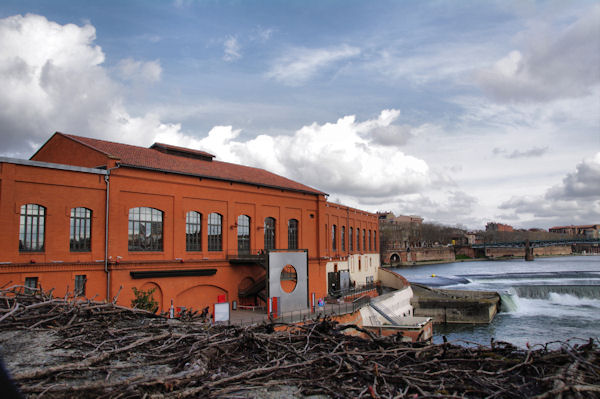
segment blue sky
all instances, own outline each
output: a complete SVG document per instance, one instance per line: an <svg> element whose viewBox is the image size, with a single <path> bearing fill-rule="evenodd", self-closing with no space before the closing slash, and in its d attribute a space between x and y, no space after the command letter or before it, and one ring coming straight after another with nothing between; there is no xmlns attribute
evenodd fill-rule
<svg viewBox="0 0 600 399"><path fill-rule="evenodd" d="M390 210L398 214L417 214L429 221L480 229L490 220L527 228L567 224L600 223L600 3L596 1L374 1L51 1L4 1L0 5L0 83L0 155L27 158L55 131L147 146L158 141L211 151L218 159L261 167L328 192L331 200L373 211Z"/></svg>

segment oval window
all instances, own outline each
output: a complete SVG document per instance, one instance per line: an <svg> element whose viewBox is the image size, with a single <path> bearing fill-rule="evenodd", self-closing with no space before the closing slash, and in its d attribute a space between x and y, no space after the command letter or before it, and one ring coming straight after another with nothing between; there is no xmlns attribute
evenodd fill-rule
<svg viewBox="0 0 600 399"><path fill-rule="evenodd" d="M293 292L296 287L297 283L297 274L296 270L292 265L288 264L283 268L281 273L280 280L281 287L284 292L289 293Z"/></svg>

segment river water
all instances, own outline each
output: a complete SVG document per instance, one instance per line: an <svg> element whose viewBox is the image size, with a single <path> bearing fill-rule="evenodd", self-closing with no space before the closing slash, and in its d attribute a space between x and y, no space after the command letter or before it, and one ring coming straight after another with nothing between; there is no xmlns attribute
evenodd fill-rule
<svg viewBox="0 0 600 399"><path fill-rule="evenodd" d="M435 327L434 343L442 342L442 336L446 336L449 341L460 341L489 345L491 337L498 341L506 341L521 347L555 341L564 341L571 338L600 339L600 256L567 256L569 257L537 258L531 263L520 259L501 261L474 261L420 266L392 269L411 281L439 288L495 291L501 293L502 303L501 310L489 325L441 325Z"/></svg>

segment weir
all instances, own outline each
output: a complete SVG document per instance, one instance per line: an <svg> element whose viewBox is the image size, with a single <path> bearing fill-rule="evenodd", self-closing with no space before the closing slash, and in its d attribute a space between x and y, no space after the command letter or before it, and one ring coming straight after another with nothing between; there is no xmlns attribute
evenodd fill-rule
<svg viewBox="0 0 600 399"><path fill-rule="evenodd" d="M518 297L534 299L547 299L551 293L572 295L579 298L585 298L600 299L600 285L520 285L513 286L513 288Z"/></svg>

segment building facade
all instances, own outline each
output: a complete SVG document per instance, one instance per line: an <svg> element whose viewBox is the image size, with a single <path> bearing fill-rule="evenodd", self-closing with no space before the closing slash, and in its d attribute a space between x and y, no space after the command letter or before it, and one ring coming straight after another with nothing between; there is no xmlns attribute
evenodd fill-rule
<svg viewBox="0 0 600 399"><path fill-rule="evenodd" d="M549 233L554 233L570 235L577 235L584 236L587 238L600 238L600 224L595 224L593 225L581 225L559 226L553 227L549 229Z"/></svg>
<svg viewBox="0 0 600 399"><path fill-rule="evenodd" d="M379 261L377 245L378 215L327 202L324 192L260 169L217 161L208 153L158 143L146 148L59 133L55 133L29 160L0 158L0 220L4 227L0 232L0 284L54 289L54 295L63 296L68 292L99 300L116 298L119 304L130 306L134 290L152 290L162 312L171 306L199 309L217 302L235 302L239 304L265 304L268 294L266 254L277 251L305 252L307 261L306 289L310 296L325 297L328 292L327 272L333 259L348 263L369 264L369 273L359 266L351 277L359 282L376 278ZM300 280L284 267L281 286Z"/></svg>
<svg viewBox="0 0 600 399"><path fill-rule="evenodd" d="M488 222L486 225L486 231L491 232L512 232L515 230L512 226L500 223L492 222Z"/></svg>

